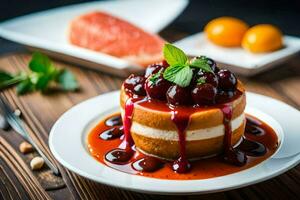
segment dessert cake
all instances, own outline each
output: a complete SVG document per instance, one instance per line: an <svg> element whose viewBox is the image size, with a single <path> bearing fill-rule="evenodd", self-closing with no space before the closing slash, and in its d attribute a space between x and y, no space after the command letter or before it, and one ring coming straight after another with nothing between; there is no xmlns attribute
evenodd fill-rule
<svg viewBox="0 0 300 200"><path fill-rule="evenodd" d="M234 74L228 70L224 69L219 69L213 60L204 56L196 57L190 60L181 50L170 44L166 44L164 48L164 56L166 60L159 64L155 64L151 65L147 68L144 76L131 75L124 82L121 89L120 100L124 126L125 140L130 145L134 142L136 148L144 153L152 156L170 160L177 160L176 169L184 171L189 168L188 159L197 159L214 155L226 151L225 159L235 162L237 160L242 165L246 160L246 156L241 152L235 152L233 146L239 142L243 136L245 125L245 118L244 111L246 103L245 92L242 82L238 81Z"/></svg>

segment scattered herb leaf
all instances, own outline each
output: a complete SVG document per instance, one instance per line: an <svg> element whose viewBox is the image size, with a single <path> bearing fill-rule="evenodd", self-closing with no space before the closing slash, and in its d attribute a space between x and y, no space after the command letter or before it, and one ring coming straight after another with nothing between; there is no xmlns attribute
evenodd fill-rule
<svg viewBox="0 0 300 200"><path fill-rule="evenodd" d="M62 87L65 90L70 90L72 91L77 89L78 88L78 84L76 79L75 77L70 71L66 70L62 70L60 74L58 76L58 82Z"/></svg>
<svg viewBox="0 0 300 200"><path fill-rule="evenodd" d="M69 71L65 69L60 69L55 67L47 56L41 53L37 52L32 54L32 58L28 66L31 71L27 72L23 72L15 74L10 74L4 71L0 71L0 89L3 89L13 85L17 85L16 89L17 93L21 95L34 91L38 91L45 92L51 85L51 83L56 83L61 89L73 91L78 88L78 84L74 75Z"/></svg>
<svg viewBox="0 0 300 200"><path fill-rule="evenodd" d="M30 81L29 77L28 79L22 81L17 84L16 88L17 94L21 95L25 94L34 90L34 84Z"/></svg>
<svg viewBox="0 0 300 200"><path fill-rule="evenodd" d="M0 71L0 82L6 81L11 79L14 77L12 75L4 71Z"/></svg>
<svg viewBox="0 0 300 200"><path fill-rule="evenodd" d="M52 66L50 59L45 55L39 52L34 52L36 53L33 53L31 61L29 63L29 68L34 72L43 73L47 73Z"/></svg>

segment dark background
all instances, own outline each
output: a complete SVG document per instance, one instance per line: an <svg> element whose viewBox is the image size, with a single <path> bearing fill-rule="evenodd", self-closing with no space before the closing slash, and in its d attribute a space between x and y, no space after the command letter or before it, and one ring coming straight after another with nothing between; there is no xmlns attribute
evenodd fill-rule
<svg viewBox="0 0 300 200"><path fill-rule="evenodd" d="M168 27L176 31L191 34L201 31L207 22L212 19L221 16L232 16L240 18L244 20L249 24L252 25L260 23L270 23L279 27L284 33L289 35L300 36L300 0L234 0L228 1L208 0L204 1L198 0L191 0L186 10ZM0 21L14 17L27 14L33 12L44 10L70 4L85 2L89 2L86 0L0 0ZM0 53L19 50L21 47L10 42L0 39ZM153 11L153 15L155 15L155 11Z"/></svg>

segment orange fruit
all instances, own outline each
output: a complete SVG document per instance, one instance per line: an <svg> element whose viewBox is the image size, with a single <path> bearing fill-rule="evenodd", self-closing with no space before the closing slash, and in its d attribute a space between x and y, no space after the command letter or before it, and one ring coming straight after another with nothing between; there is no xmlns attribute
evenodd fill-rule
<svg viewBox="0 0 300 200"><path fill-rule="evenodd" d="M254 26L248 30L244 36L242 43L242 47L247 50L253 53L261 53L273 51L278 49L282 47L283 46L282 41L282 34L280 30L276 27L272 25L268 24L262 24Z"/></svg>
<svg viewBox="0 0 300 200"><path fill-rule="evenodd" d="M221 17L213 20L208 23L205 27L204 31L208 39L215 44L226 47L236 47L241 45L241 42L243 37L245 33L248 29L248 25L243 21L239 19L231 17Z"/></svg>

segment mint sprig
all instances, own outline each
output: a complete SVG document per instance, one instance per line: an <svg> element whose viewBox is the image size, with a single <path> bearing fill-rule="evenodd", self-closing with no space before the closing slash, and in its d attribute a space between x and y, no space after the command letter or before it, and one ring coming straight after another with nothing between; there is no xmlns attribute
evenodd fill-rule
<svg viewBox="0 0 300 200"><path fill-rule="evenodd" d="M198 68L204 71L211 72L213 73L213 71L209 65L207 61L208 61L205 57L201 57L194 59L190 62L189 61L187 56L183 51L171 44L166 43L168 44L165 44L163 49L164 57L167 62L170 66L164 71L163 76L165 79L178 85L182 87L186 87L189 86L193 76L193 72L192 68ZM203 80L199 81L203 83Z"/></svg>
<svg viewBox="0 0 300 200"><path fill-rule="evenodd" d="M202 57L196 57L196 58L192 60L191 59L190 66L201 69L202 70L206 72L210 72L213 73L213 71L208 63L208 59L204 56L200 56Z"/></svg>
<svg viewBox="0 0 300 200"><path fill-rule="evenodd" d="M187 87L190 83L191 80L193 76L193 72L191 68L188 66L182 65L184 66L178 65L174 65L167 68L164 73L164 78L169 81L175 83L180 86L183 87Z"/></svg>
<svg viewBox="0 0 300 200"><path fill-rule="evenodd" d="M44 92L48 90L52 85L56 85L60 88L67 91L72 91L78 89L78 84L76 79L74 75L69 71L65 69L60 69L55 67L47 56L37 52L32 55L32 58L28 66L30 70L29 72L22 72L15 74L11 74L4 71L0 71L0 90L8 87L17 84L16 91L20 95L35 91L39 91Z"/></svg>
<svg viewBox="0 0 300 200"><path fill-rule="evenodd" d="M180 49L176 47L175 46L168 43L167 42L164 46L163 51L164 57L167 62L170 66L177 65L185 65L187 63L188 59L188 58L184 52Z"/></svg>

